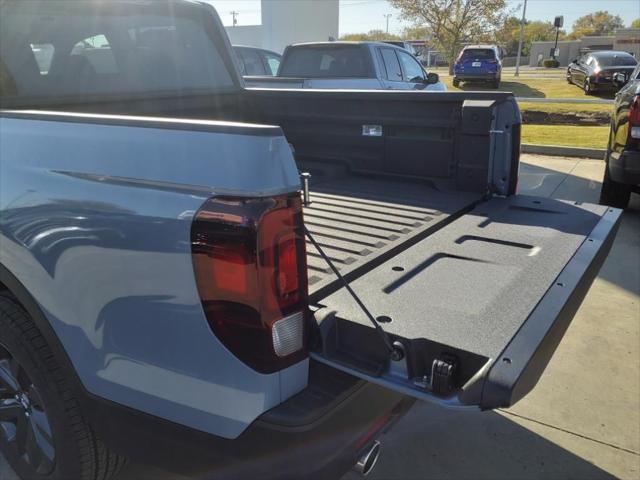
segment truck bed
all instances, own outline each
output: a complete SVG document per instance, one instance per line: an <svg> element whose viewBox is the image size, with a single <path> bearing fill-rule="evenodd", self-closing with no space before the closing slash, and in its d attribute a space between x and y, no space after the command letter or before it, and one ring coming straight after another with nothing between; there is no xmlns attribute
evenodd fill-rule
<svg viewBox="0 0 640 480"><path fill-rule="evenodd" d="M346 173L342 174L327 174L325 169L321 174L314 173L312 178L311 205L305 208L305 223L317 242L343 275L350 279L356 278L408 246L441 228L462 213L473 207L480 199L478 194L451 190L445 181L415 181L370 177ZM341 287L338 280L314 246L307 239L307 249L309 276L309 289L312 300L321 298Z"/></svg>

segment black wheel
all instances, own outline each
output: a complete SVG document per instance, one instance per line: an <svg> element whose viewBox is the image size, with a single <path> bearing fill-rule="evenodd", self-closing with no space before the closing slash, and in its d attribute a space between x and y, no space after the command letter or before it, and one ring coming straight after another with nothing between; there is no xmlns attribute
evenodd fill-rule
<svg viewBox="0 0 640 480"><path fill-rule="evenodd" d="M583 89L585 94L587 95L591 95L595 93L595 89L594 87L588 79L586 79L583 85Z"/></svg>
<svg viewBox="0 0 640 480"><path fill-rule="evenodd" d="M457 88L458 88L460 84L460 80L456 78L454 78L452 82L453 86Z"/></svg>
<svg viewBox="0 0 640 480"><path fill-rule="evenodd" d="M500 87L500 79L496 79L498 80L494 80L491 84L492 88L497 89Z"/></svg>
<svg viewBox="0 0 640 480"><path fill-rule="evenodd" d="M603 205L613 206L614 207L624 209L628 206L630 200L631 190L631 185L623 184L615 181L611 179L608 164L606 164L605 171L601 191L600 199L599 203Z"/></svg>
<svg viewBox="0 0 640 480"><path fill-rule="evenodd" d="M44 339L27 314L13 298L0 294L0 451L21 479L48 480L107 480L117 473L124 464L124 458L110 453L93 433L81 414L79 406L70 389L69 383Z"/></svg>

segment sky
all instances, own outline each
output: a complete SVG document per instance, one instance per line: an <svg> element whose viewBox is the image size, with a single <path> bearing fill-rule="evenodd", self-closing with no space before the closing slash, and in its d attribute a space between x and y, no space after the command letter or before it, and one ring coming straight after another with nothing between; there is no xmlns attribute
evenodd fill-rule
<svg viewBox="0 0 640 480"><path fill-rule="evenodd" d="M564 28L570 30L571 26L578 17L599 10L607 10L611 13L619 15L627 25L636 18L640 18L640 0L528 0L527 7L527 20L535 20L552 21L556 15L564 15ZM391 14L389 21L389 32L394 33L400 33L402 29L411 23L400 18L400 12L392 8L386 0L340 0L340 34L364 32L374 29L386 29L386 23L385 14ZM254 25L260 23L260 0L209 0L216 8L224 24L231 25L232 21L231 11L238 11L237 20L239 25ZM507 0L509 8L513 10L515 15L520 17L524 0Z"/></svg>

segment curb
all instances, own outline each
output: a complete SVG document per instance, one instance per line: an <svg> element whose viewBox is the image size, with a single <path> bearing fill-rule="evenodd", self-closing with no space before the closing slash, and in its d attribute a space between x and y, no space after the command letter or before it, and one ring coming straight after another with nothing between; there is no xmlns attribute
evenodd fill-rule
<svg viewBox="0 0 640 480"><path fill-rule="evenodd" d="M520 152L525 153L556 156L577 157L604 160L606 150L602 149L585 148L564 146L542 145L526 144L522 144Z"/></svg>
<svg viewBox="0 0 640 480"><path fill-rule="evenodd" d="M554 98L526 97L515 97L517 102L536 103L550 103L552 104L556 103L561 104L589 104L612 105L616 102L612 99L584 98Z"/></svg>

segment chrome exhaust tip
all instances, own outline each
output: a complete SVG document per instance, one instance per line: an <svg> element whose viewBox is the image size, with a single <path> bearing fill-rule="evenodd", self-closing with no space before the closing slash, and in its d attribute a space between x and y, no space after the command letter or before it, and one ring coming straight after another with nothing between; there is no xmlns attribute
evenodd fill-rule
<svg viewBox="0 0 640 480"><path fill-rule="evenodd" d="M380 441L374 441L362 454L353 468L355 471L363 476L367 476L374 468L378 460L380 452L381 446Z"/></svg>

